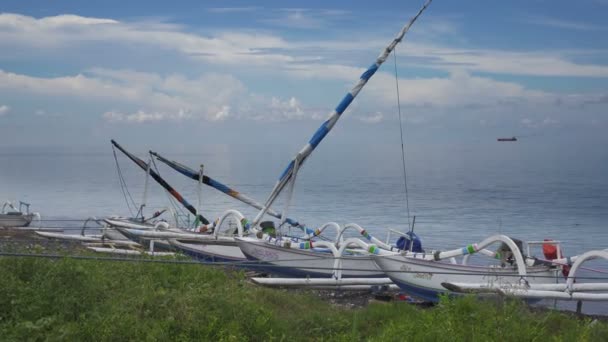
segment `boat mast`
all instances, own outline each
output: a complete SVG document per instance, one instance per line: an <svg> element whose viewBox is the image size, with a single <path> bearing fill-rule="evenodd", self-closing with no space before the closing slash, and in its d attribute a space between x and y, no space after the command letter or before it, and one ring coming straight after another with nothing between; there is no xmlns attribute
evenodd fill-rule
<svg viewBox="0 0 608 342"><path fill-rule="evenodd" d="M145 163L144 161L128 152L114 140L111 140L112 145L118 149L142 169L147 171L150 176L160 185L164 188L179 202L191 213L201 222L206 225L210 222L200 214L197 211L188 201L183 198L181 194L172 187L159 175L154 171L150 169L150 164Z"/></svg>
<svg viewBox="0 0 608 342"><path fill-rule="evenodd" d="M198 199L198 211L201 212L202 208L202 182L204 171L204 165L202 164L200 165L199 176L199 181L197 185ZM197 219L195 222L195 229L198 224Z"/></svg>
<svg viewBox="0 0 608 342"><path fill-rule="evenodd" d="M142 203L139 210L139 214L141 215L142 221L144 221L144 215L143 210L145 207L147 203L147 195L149 182L150 172L150 164L151 160L150 159L145 170L146 174L144 186L144 190L143 194Z"/></svg>
<svg viewBox="0 0 608 342"><path fill-rule="evenodd" d="M252 224L252 228L256 227L264 215L290 180L295 177L295 168L296 163L301 166L334 126L341 116L368 81L376 72L396 46L403 38L413 24L423 12L428 7L432 0L427 0L418 12L401 30L388 46L382 52L377 58L375 62L361 75L359 80L349 93L347 93L329 117L317 130L306 145L298 152L293 160L288 165L279 178L264 205L264 206L256 216Z"/></svg>
<svg viewBox="0 0 608 342"><path fill-rule="evenodd" d="M264 207L259 202L244 194L206 175L202 175L202 183L215 189L256 209L260 210ZM187 177L199 182L201 178L199 173L184 165L174 161L169 160L157 153L150 150L150 154L173 169ZM305 226L294 219L285 216L285 221L292 226L306 230ZM268 214L278 219L282 219L282 213L277 212L270 208L267 211Z"/></svg>

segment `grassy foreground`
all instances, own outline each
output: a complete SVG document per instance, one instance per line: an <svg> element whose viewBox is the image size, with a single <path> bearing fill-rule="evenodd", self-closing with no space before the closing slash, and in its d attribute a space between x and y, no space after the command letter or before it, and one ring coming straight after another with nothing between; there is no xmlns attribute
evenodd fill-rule
<svg viewBox="0 0 608 342"><path fill-rule="evenodd" d="M508 302L500 306L470 298L444 301L433 309L423 309L404 303L373 304L361 309L344 309L332 306L315 297L284 291L261 288L248 284L242 274L204 266L130 262L116 262L66 259L58 260L0 257L0 341L53 340L101 341L146 340L184 341L189 340L325 340L432 341L439 340L462 341L529 341L534 340L595 341L608 340L608 327L606 323L574 319L570 316L554 312L533 313L517 302Z"/></svg>

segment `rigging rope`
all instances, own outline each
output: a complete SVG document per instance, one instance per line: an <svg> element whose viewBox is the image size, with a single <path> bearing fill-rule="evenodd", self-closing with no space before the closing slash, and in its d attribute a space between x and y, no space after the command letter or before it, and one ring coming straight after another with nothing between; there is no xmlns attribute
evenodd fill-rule
<svg viewBox="0 0 608 342"><path fill-rule="evenodd" d="M138 208L130 193L127 186L122 173L118 160L115 150L114 146L112 146L113 152L120 184L122 193L126 203L131 216L134 216L131 207L129 203L129 198L134 208Z"/></svg>
<svg viewBox="0 0 608 342"><path fill-rule="evenodd" d="M190 228L189 215L185 210L181 204L179 206L176 199L165 189L164 189L175 216L174 218L178 227L183 226L181 227L186 227ZM155 158L151 158L152 164L154 169L156 173L160 176L160 170L155 162Z"/></svg>
<svg viewBox="0 0 608 342"><path fill-rule="evenodd" d="M407 213L407 217L408 227L410 230L414 227L411 226L408 190L407 183L407 178L405 158L405 151L404 142L403 125L400 102L399 85L397 67L397 51L396 46L393 51L394 61L394 66L396 86L397 103L398 109L400 134L401 144L403 173L405 193L405 202Z"/></svg>

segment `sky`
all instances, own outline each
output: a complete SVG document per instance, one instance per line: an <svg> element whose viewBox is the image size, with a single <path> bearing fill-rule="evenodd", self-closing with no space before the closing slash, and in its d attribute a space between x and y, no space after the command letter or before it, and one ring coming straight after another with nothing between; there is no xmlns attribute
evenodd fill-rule
<svg viewBox="0 0 608 342"><path fill-rule="evenodd" d="M422 1L192 1L49 1L1 0L0 11L0 146L8 149L21 146L52 148L109 146L109 139L139 146L192 146L209 144L279 146L302 146L411 16L421 7ZM608 0L555 1L459 1L435 0L410 30L403 42L367 85L326 140L338 144L399 142L399 106L407 141L440 143L492 141L501 136L539 137L545 140L575 144L581 141L608 142L608 21Z"/></svg>

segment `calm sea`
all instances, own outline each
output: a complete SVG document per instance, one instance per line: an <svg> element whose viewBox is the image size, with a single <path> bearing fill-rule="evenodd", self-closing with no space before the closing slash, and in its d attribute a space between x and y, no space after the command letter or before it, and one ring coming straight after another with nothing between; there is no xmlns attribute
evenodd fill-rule
<svg viewBox="0 0 608 342"><path fill-rule="evenodd" d="M574 255L588 250L608 248L608 149L590 144L540 144L536 141L522 139L517 142L486 141L467 144L407 145L406 163L410 221L416 216L415 230L427 248L448 249L479 241L494 233L501 233L525 240L557 239L563 242L564 253ZM300 171L289 215L313 227L332 220L341 224L355 222L384 240L388 229L405 230L408 224L400 146L378 145L364 146L324 144L307 162ZM78 151L45 147L5 148L0 149L0 199L24 200L32 204L32 210L40 212L43 219L66 218L83 219L90 216L130 215L121 190L114 156L108 142L108 147ZM277 146L209 145L156 151L195 169L203 162L206 174L262 202L300 145L286 144ZM257 212L207 186L202 191L203 214L212 220L227 209L236 208L251 218ZM131 195L138 204L142 200L145 180L144 172L117 151L119 165ZM196 207L197 201L197 184L156 162L161 174ZM155 209L167 206L166 194L151 180L148 192L148 215ZM125 146L140 157L147 159L146 148ZM274 209L284 209L280 201ZM608 312L597 305L599 311Z"/></svg>

